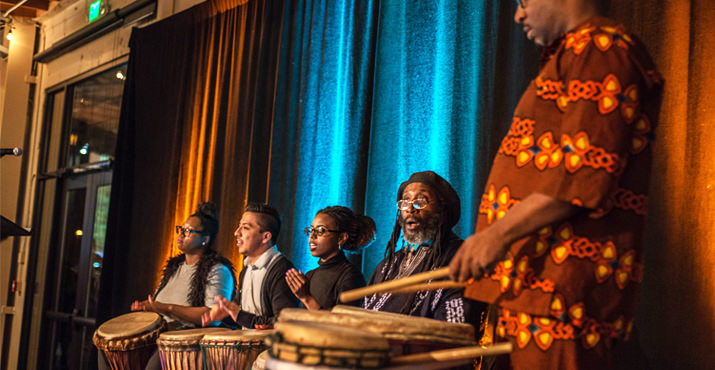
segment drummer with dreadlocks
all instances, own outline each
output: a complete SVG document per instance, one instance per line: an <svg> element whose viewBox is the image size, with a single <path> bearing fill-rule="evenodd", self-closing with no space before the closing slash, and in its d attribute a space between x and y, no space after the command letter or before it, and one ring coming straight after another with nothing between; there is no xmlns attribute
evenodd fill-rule
<svg viewBox="0 0 715 370"><path fill-rule="evenodd" d="M387 246L385 259L378 264L367 285L380 283L447 266L463 241L451 230L460 218L460 200L458 194L446 180L431 170L412 174L409 179L401 184L397 193L397 218L390 241ZM474 325L478 333L481 314L487 309L485 304L464 298L462 289L439 289L439 290L397 294L386 293L367 296L363 303L364 308L429 318L458 323L466 322Z"/></svg>

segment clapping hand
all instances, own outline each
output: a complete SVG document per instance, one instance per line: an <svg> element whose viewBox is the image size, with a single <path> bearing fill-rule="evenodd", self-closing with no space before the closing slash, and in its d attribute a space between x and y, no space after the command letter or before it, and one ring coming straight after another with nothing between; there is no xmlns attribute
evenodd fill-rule
<svg viewBox="0 0 715 370"><path fill-rule="evenodd" d="M287 283L289 287L294 294L298 298L302 301L310 296L309 285L309 280L302 272L292 268L287 271L285 277Z"/></svg>
<svg viewBox="0 0 715 370"><path fill-rule="evenodd" d="M201 318L202 326L206 326L215 321L220 321L229 316L235 321L237 320L237 316L241 309L239 305L232 301L229 301L225 298L219 295L214 297L215 303L218 303L212 307L211 310L203 314Z"/></svg>

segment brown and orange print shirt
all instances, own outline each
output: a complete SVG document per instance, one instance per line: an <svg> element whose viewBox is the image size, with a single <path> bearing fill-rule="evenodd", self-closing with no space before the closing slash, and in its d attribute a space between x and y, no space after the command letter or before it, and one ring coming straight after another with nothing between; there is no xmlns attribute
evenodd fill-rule
<svg viewBox="0 0 715 370"><path fill-rule="evenodd" d="M627 336L632 322L636 292L643 273L641 243L650 168L652 134L659 107L662 82L643 46L621 26L606 18L593 18L555 42L545 53L540 73L529 85L515 111L512 124L498 151L479 208L477 231L482 230L500 218L523 199L536 192L583 207L585 211L565 221L550 225L512 245L504 261L499 263L493 274L468 287L466 293L468 297L493 303L506 310L557 319L581 330L611 337Z"/></svg>

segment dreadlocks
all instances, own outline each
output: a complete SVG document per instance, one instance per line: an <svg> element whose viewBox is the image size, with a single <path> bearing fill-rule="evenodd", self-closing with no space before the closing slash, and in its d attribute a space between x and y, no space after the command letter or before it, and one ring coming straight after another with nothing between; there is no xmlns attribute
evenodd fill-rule
<svg viewBox="0 0 715 370"><path fill-rule="evenodd" d="M436 194L439 207L434 216L438 218L436 233L432 240L431 251L426 257L425 266L427 270L434 270L444 263L441 260L443 249L446 239L452 235L451 228L458 222L460 215L460 201L456 192L446 180L432 171L425 171L412 174L409 179L401 184L398 190L397 197L398 202L402 198L405 188L411 183L421 183L427 186ZM395 263L395 255L398 241L403 231L400 221L400 210L396 214L396 219L391 237L386 247L385 254L389 268L387 274L394 268L399 268ZM417 293L411 293L399 313L407 314L413 305L414 298Z"/></svg>

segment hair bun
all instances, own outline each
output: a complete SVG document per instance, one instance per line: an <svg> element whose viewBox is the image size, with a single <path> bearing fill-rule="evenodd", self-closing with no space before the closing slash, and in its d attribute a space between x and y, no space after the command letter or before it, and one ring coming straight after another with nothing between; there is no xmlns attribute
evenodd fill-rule
<svg viewBox="0 0 715 370"><path fill-rule="evenodd" d="M217 219L218 210L216 205L212 202L202 202L197 206L196 213L198 213L215 220Z"/></svg>
<svg viewBox="0 0 715 370"><path fill-rule="evenodd" d="M354 244L356 245L358 249L366 247L370 244L375 240L376 230L376 225L373 219L368 216L362 215L356 215L357 231L358 229L357 237Z"/></svg>

